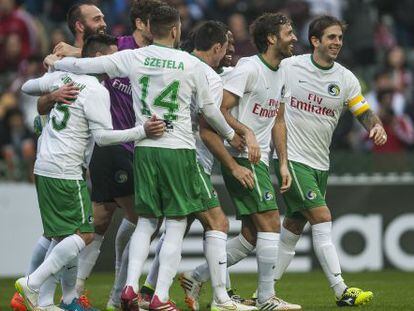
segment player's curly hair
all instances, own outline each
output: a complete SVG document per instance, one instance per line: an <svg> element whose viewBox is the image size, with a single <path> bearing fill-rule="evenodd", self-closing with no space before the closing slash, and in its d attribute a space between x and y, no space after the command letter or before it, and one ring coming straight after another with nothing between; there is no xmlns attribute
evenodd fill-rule
<svg viewBox="0 0 414 311"><path fill-rule="evenodd" d="M279 13L264 13L253 22L250 27L250 31L253 38L254 43L259 53L265 53L267 50L269 45L268 38L269 35L276 35L279 39L281 27L286 24L291 24L291 20L283 14Z"/></svg>
<svg viewBox="0 0 414 311"><path fill-rule="evenodd" d="M145 23L149 20L151 14L154 9L167 4L163 1L159 0L133 0L131 6L129 14L129 16L131 27L133 31L136 29L136 19L138 18Z"/></svg>
<svg viewBox="0 0 414 311"><path fill-rule="evenodd" d="M313 48L313 45L311 39L313 37L315 37L321 40L325 29L331 26L336 25L340 26L343 32L346 30L347 26L346 24L335 17L327 15L323 15L316 18L310 23L308 33L308 40L311 47Z"/></svg>

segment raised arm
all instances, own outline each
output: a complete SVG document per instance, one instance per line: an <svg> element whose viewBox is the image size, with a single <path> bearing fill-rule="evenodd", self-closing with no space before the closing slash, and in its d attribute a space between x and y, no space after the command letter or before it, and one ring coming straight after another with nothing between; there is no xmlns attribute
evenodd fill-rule
<svg viewBox="0 0 414 311"><path fill-rule="evenodd" d="M51 66L58 70L66 71L81 74L99 74L106 73L110 78L121 77L127 77L129 74L131 66L134 62L133 55L133 50L124 50L113 54L90 58L79 58L68 57L58 60L50 55L44 61L47 66Z"/></svg>
<svg viewBox="0 0 414 311"><path fill-rule="evenodd" d="M282 183L280 186L280 190L282 193L288 191L291 185L292 179L288 169L287 144L287 130L284 115L285 107L284 103L281 103L278 112L274 125L272 129L272 136L276 152L278 157L279 163L279 168L282 179Z"/></svg>
<svg viewBox="0 0 414 311"><path fill-rule="evenodd" d="M80 58L81 56L82 49L78 48L75 47L64 42L60 42L54 47L53 54L55 54L61 57L69 57L69 56L73 57Z"/></svg>

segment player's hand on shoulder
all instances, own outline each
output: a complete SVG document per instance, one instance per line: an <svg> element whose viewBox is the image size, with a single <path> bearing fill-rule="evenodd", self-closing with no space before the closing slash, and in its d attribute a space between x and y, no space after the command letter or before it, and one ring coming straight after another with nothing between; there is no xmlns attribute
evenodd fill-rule
<svg viewBox="0 0 414 311"><path fill-rule="evenodd" d="M236 133L235 133L232 139L233 140L228 141L231 146L236 149L240 152L242 152L245 150L246 144L244 140L241 136Z"/></svg>
<svg viewBox="0 0 414 311"><path fill-rule="evenodd" d="M243 187L247 188L251 190L254 189L254 177L252 171L247 168L237 164L231 171L232 175L243 185Z"/></svg>
<svg viewBox="0 0 414 311"><path fill-rule="evenodd" d="M81 53L81 49L75 47L68 44L64 42L60 42L54 47L53 54L54 54L61 57L66 57L70 56L75 57L80 57Z"/></svg>
<svg viewBox="0 0 414 311"><path fill-rule="evenodd" d="M250 162L254 164L258 164L260 160L261 154L260 147L258 143L255 135L252 130L248 130L246 133L244 138L246 143L248 154L248 158Z"/></svg>
<svg viewBox="0 0 414 311"><path fill-rule="evenodd" d="M63 57L60 57L54 54L50 54L46 56L43 62L44 65L47 70L50 67L54 68L53 67L55 62L61 59Z"/></svg>
<svg viewBox="0 0 414 311"><path fill-rule="evenodd" d="M159 120L156 116L157 115L152 115L152 117L145 122L144 125L144 129L147 137L151 138L155 138L160 137L164 134L165 130L165 123L163 120Z"/></svg>
<svg viewBox="0 0 414 311"><path fill-rule="evenodd" d="M387 141L387 135L382 125L378 124L377 124L370 130L369 137L375 144L376 145L380 146L384 145Z"/></svg>
<svg viewBox="0 0 414 311"><path fill-rule="evenodd" d="M67 104L69 105L73 103L77 97L79 93L79 87L75 86L73 82L67 84L65 84L56 90L51 93L52 97L55 102Z"/></svg>
<svg viewBox="0 0 414 311"><path fill-rule="evenodd" d="M280 166L280 173L282 181L282 182L280 185L280 192L283 193L289 190L291 186L292 180L292 178L287 166L288 165L283 165L285 166Z"/></svg>

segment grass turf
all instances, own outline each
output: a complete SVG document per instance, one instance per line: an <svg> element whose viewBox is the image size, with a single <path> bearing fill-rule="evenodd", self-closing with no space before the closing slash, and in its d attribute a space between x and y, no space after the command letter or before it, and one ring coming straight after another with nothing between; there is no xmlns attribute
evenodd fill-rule
<svg viewBox="0 0 414 311"><path fill-rule="evenodd" d="M402 311L414 310L414 273L409 273L393 271L349 273L343 275L349 285L371 290L374 292L374 300L368 305L361 307L365 310L395 310ZM285 275L283 280L277 286L278 295L285 300L300 304L304 310L338 310L334 303L333 295L322 272L317 271L309 273L290 273ZM90 299L97 308L104 309L114 276L110 273L95 273L86 283ZM252 274L233 274L232 283L237 293L243 296L250 296L256 287L257 276ZM9 303L11 297L14 292L14 280L8 279L0 279L0 310L10 310ZM183 293L177 281L173 285L171 296L182 310L187 310L183 300ZM211 292L210 286L208 285L202 290L201 303L201 310L208 310L207 306L210 302Z"/></svg>

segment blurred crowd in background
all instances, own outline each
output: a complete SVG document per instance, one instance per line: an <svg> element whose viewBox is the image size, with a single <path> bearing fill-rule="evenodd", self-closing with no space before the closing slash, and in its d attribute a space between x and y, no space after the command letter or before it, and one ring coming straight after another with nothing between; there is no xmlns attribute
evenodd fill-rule
<svg viewBox="0 0 414 311"><path fill-rule="evenodd" d="M334 135L331 149L380 153L405 153L414 148L414 98L413 81L414 49L414 0L238 0L171 0L166 2L178 8L181 14L184 38L197 23L206 19L220 20L228 24L234 35L236 52L235 62L241 57L256 54L255 48L250 40L248 26L254 18L264 12L282 11L292 18L298 39L296 54L308 53L307 27L314 16L324 14L334 15L348 24L343 47L339 61L353 71L360 80L366 98L375 112L380 116L388 134L388 141L385 146L377 148L370 144L366 133L349 112L344 114ZM36 115L36 98L25 95L19 89L26 80L40 76L45 72L42 63L44 56L50 53L55 45L61 41L71 43L73 39L66 25L66 13L75 0L0 0L0 179L31 180L36 147L36 138L33 131L33 120ZM131 0L102 0L95 2L105 15L108 32L114 35L130 34L128 13Z"/></svg>

